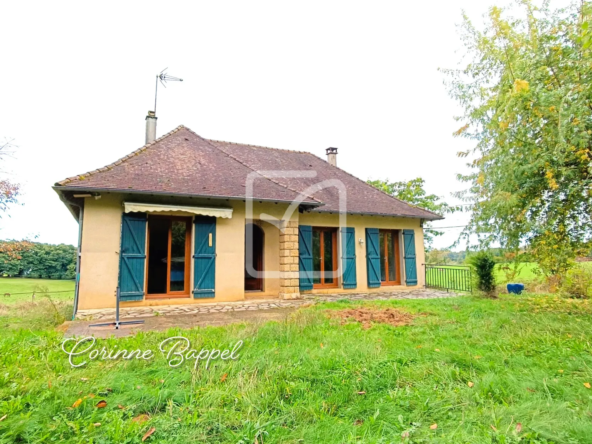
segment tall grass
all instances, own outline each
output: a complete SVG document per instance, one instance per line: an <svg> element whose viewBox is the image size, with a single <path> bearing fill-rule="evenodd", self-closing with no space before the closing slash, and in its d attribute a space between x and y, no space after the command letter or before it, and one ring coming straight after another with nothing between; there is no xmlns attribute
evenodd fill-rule
<svg viewBox="0 0 592 444"><path fill-rule="evenodd" d="M38 279L20 278L14 278L0 277L0 304L8 305L34 301L34 299L38 299L39 293L49 293L55 301L73 302L75 281L71 280Z"/></svg>
<svg viewBox="0 0 592 444"><path fill-rule="evenodd" d="M196 348L224 348L240 339L245 342L238 361L217 362L208 370L200 366L195 372L189 364L172 370L160 354L152 361L93 361L84 367L72 370L59 346L63 336L47 325L13 326L0 339L0 418L0 442L137 442L153 426L157 430L146 442L279 443L374 443L407 442L478 443L564 443L591 442L592 391L583 384L592 381L591 308L587 300L573 301L540 297L513 296L491 301L468 297L438 300L375 302L371 307L394 307L414 313L424 313L409 326L395 327L378 324L366 330L356 323L341 324L327 318L323 310L358 306L347 302L333 303L298 311L287 321L141 333L128 338L99 340L100 347L158 350L158 344L167 337L184 334ZM99 399L107 401L107 408L95 408ZM133 420L144 414L147 421ZM80 398L80 406L71 407Z"/></svg>

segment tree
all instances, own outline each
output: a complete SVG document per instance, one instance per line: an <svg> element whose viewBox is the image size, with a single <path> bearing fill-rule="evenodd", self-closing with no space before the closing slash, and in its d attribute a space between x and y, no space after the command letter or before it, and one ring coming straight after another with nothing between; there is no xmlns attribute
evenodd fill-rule
<svg viewBox="0 0 592 444"><path fill-rule="evenodd" d="M77 248L71 245L63 244L55 245L39 243L32 243L29 248L21 252L18 256L7 253L2 251L12 251L13 247L9 246L15 241L0 242L0 275L17 276L36 278L63 279L73 279L75 276L75 267Z"/></svg>
<svg viewBox="0 0 592 444"><path fill-rule="evenodd" d="M426 253L426 262L430 264L440 264L445 265L451 262L450 254L450 250L444 250L432 249Z"/></svg>
<svg viewBox="0 0 592 444"><path fill-rule="evenodd" d="M469 59L465 67L459 70L445 70L449 92L464 108L464 114L457 118L464 124L455 134L475 141L475 148L458 156L471 156L470 173L458 177L470 187L459 195L472 204L471 221L464 235L476 233L484 246L498 241L507 251L517 251L525 245L547 276L561 276L570 268L575 257L590 251L592 179L592 52L585 39L590 19L590 2L555 11L550 10L546 1L540 7L527 0L517 2L524 18L510 18L506 11L496 7L490 9L484 29L478 30L465 15L461 29L462 37Z"/></svg>
<svg viewBox="0 0 592 444"><path fill-rule="evenodd" d="M10 205L18 203L18 197L20 193L20 186L6 179L0 179L0 220L2 217L3 213L7 213ZM0 246L0 253L4 253L14 258L19 258L20 253L29 249L32 245L29 241L24 240L19 242L1 243ZM9 140L6 140L2 143L0 143L0 161L4 160L6 156L10 155L14 146Z"/></svg>
<svg viewBox="0 0 592 444"><path fill-rule="evenodd" d="M441 200L439 196L432 194L428 195L424 189L425 181L421 178L417 178L406 182L388 182L388 180L368 180L369 184L390 195L407 203L436 213L441 215L461 210L460 207L452 206ZM430 223L425 223L426 229L424 233L427 249L429 252L433 243L434 237L442 235L445 233L430 228Z"/></svg>
<svg viewBox="0 0 592 444"><path fill-rule="evenodd" d="M17 199L20 189L19 185L11 182L5 179L0 179L0 218L2 218L2 213L6 213L10 204L17 203ZM5 157L11 154L11 149L14 147L10 141L6 140L2 143L0 143L0 161L5 159Z"/></svg>

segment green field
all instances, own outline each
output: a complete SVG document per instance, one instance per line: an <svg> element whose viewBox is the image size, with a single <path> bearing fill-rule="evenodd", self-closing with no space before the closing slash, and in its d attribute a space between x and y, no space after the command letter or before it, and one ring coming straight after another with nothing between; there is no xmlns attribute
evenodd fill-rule
<svg viewBox="0 0 592 444"><path fill-rule="evenodd" d="M519 265L519 270L517 275L517 279L531 280L541 276L539 267L536 263L532 262L530 263L526 263L520 266ZM511 266L507 264L497 264L495 270L496 275L496 279L501 283L506 283L507 279L504 271L504 267L507 267L511 268Z"/></svg>
<svg viewBox="0 0 592 444"><path fill-rule="evenodd" d="M526 264L520 265L519 270L517 275L519 279L523 279L530 280L535 278L541 274L537 274L539 268L536 263L524 263ZM503 283L507 280L506 277L506 273L504 272L504 268L509 266L506 264L497 264L495 267L495 275L498 282ZM463 265L438 265L438 267L450 268L451 269L467 268L469 266Z"/></svg>
<svg viewBox="0 0 592 444"><path fill-rule="evenodd" d="M32 279L20 278L0 278L0 304L10 304L31 301L33 292L36 292L36 299L48 296L55 300L64 301L72 301L74 296L75 281L71 280Z"/></svg>
<svg viewBox="0 0 592 444"><path fill-rule="evenodd" d="M360 306L346 301L309 307L296 312L288 321L142 333L129 338L100 340L96 348L154 350L154 360L95 360L80 368L71 368L60 346L62 334L49 327L47 314L36 312L42 305L32 306L24 314L23 323L7 324L0 314L3 329L0 346L0 442L139 443L148 430L156 429L146 442L172 443L189 442L269 444L274 443L582 443L592 441L592 370L592 304L587 300L568 300L549 297L503 296L497 300L466 297L446 299L373 302L364 305L380 309L395 308L417 315L411 325L396 327L378 323L366 330L360 324L327 319L326 311ZM162 340L177 335L186 336L195 349L227 348L240 340L245 341L238 360L216 361L207 371L202 364L193 372L193 361L171 369L157 347Z"/></svg>
<svg viewBox="0 0 592 444"><path fill-rule="evenodd" d="M496 281L498 285L503 285L511 281L521 283L526 283L528 290L528 285L536 281L542 282L544 277L536 263L525 263L519 266L518 273L514 279L508 279L507 275L504 268L510 266L507 264L496 264L495 271ZM451 288L457 288L454 284L455 277L459 281L461 275L456 275L452 273L447 274L442 271L433 271L428 276L428 285L436 283L446 286L447 285ZM441 269L453 269L468 268L467 266L453 265L438 265L437 267ZM592 262L583 262L576 265L578 267L592 268ZM475 277L473 272L473 278Z"/></svg>

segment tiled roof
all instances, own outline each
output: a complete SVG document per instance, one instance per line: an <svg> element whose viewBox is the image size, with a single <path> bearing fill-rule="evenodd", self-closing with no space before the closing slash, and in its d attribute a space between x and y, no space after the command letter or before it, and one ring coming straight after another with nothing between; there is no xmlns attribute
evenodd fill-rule
<svg viewBox="0 0 592 444"><path fill-rule="evenodd" d="M410 205L383 192L352 175L309 152L295 151L262 147L214 140L209 141L225 152L240 160L251 168L260 171L272 170L289 171L303 171L316 172L315 177L289 177L275 178L280 184L305 193L324 203L324 205L314 209L313 212L339 212L339 189L329 181L338 181L345 186L347 213L372 214L420 218L432 220L443 218L429 211ZM308 188L325 181L329 186L312 193Z"/></svg>
<svg viewBox="0 0 592 444"><path fill-rule="evenodd" d="M133 152L127 156L105 167L58 182L56 187L78 188L82 190L100 190L150 192L196 196L245 198L247 177L255 171L222 151L184 126L179 127L153 142ZM298 197L299 193L260 175L254 182L253 197L259 200L292 201ZM316 200L308 198L304 202L319 205Z"/></svg>
<svg viewBox="0 0 592 444"><path fill-rule="evenodd" d="M346 191L347 213L372 214L418 218L432 220L442 218L437 214L412 206L377 189L341 169L310 153L270 148L204 139L186 127L181 126L164 136L106 167L56 183L56 187L86 190L138 191L200 196L245 198L247 177L258 173L254 182L253 197L258 200L292 201L302 193L306 196L303 202L312 206L319 206L312 211L319 212L339 212L339 190L333 186L316 190L308 188L326 180L328 185L343 184ZM315 177L285 177L288 172L307 172Z"/></svg>

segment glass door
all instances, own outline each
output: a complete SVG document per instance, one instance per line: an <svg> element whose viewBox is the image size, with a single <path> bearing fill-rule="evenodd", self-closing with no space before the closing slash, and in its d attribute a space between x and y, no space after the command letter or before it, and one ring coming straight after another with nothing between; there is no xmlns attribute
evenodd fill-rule
<svg viewBox="0 0 592 444"><path fill-rule="evenodd" d="M399 234L398 230L379 230L379 237L380 260L381 268L381 285L385 286L392 285L400 285L401 281L400 264Z"/></svg>
<svg viewBox="0 0 592 444"><path fill-rule="evenodd" d="M187 297L189 293L189 279L191 228L191 219L180 217L150 216L148 220L148 226L147 289L147 297Z"/></svg>
<svg viewBox="0 0 592 444"><path fill-rule="evenodd" d="M337 270L337 230L334 228L325 228L313 227L312 239L313 243L313 287L317 288L334 287L338 287L338 281L335 275Z"/></svg>
<svg viewBox="0 0 592 444"><path fill-rule="evenodd" d="M185 293L188 286L188 274L186 270L189 262L187 249L188 241L188 233L189 229L187 220L171 220L169 257L170 258L169 267L169 282L168 293L181 292Z"/></svg>

